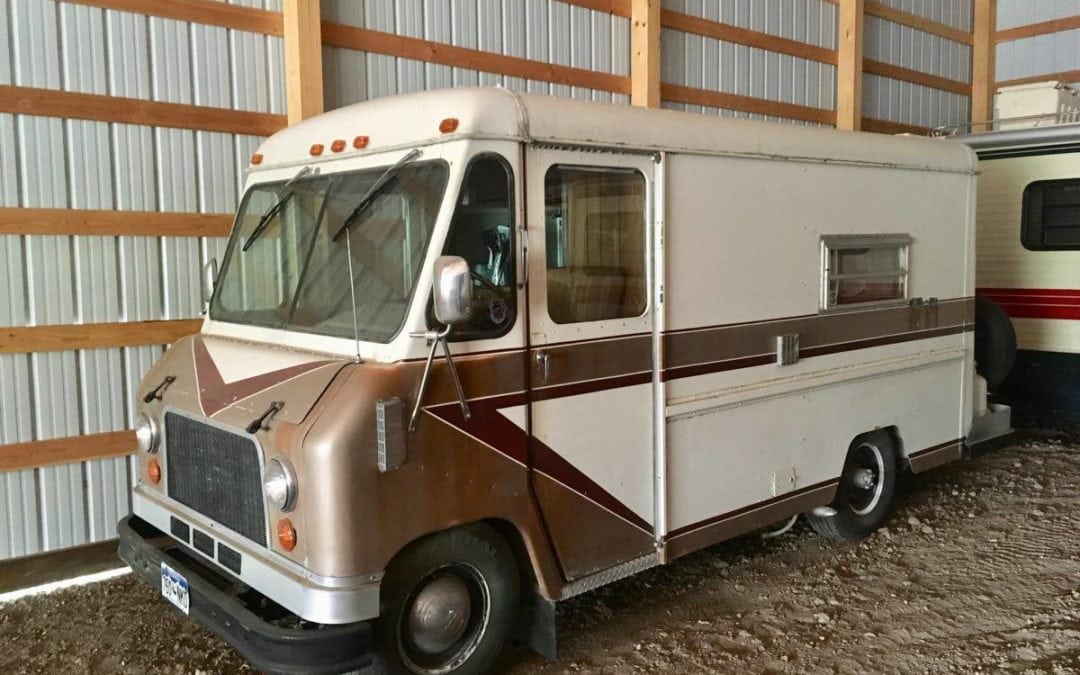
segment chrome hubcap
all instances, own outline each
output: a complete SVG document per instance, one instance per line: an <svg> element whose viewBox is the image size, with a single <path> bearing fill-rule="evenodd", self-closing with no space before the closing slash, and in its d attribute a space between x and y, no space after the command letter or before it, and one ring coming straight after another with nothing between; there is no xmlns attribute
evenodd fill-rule
<svg viewBox="0 0 1080 675"><path fill-rule="evenodd" d="M463 637L470 623L471 611L471 600L469 590L465 582L455 575L446 574L433 579L417 593L408 614L407 625L411 641L418 651L430 655L439 654L449 649Z"/></svg>
<svg viewBox="0 0 1080 675"><path fill-rule="evenodd" d="M880 449L868 442L857 447L851 456L844 473L844 478L848 506L859 516L866 515L875 509L880 501L884 486L885 463Z"/></svg>

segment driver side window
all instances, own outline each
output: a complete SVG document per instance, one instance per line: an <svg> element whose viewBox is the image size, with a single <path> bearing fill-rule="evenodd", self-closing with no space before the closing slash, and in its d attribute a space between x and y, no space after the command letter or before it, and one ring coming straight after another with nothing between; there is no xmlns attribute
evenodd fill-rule
<svg viewBox="0 0 1080 675"><path fill-rule="evenodd" d="M513 174L506 160L497 154L483 154L474 158L468 167L450 228L443 254L462 257L468 262L472 275L472 317L455 327L449 339L456 340L499 337L507 333L513 325L516 317L516 281L513 188ZM428 325L435 325L432 304L428 304Z"/></svg>

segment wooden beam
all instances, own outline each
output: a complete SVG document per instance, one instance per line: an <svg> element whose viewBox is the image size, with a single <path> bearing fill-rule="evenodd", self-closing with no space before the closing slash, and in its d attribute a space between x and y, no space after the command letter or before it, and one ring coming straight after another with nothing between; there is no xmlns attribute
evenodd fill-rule
<svg viewBox="0 0 1080 675"><path fill-rule="evenodd" d="M1020 26L995 32L992 40L996 43L1012 41L1071 30L1080 29L1080 16L1073 16L1037 23Z"/></svg>
<svg viewBox="0 0 1080 675"><path fill-rule="evenodd" d="M966 83L879 61L863 59L863 72L893 79L909 82L920 85L965 96L972 96L972 85Z"/></svg>
<svg viewBox="0 0 1080 675"><path fill-rule="evenodd" d="M0 327L0 353L30 353L172 344L183 337L198 332L202 324L202 319L169 320L29 326L23 327Z"/></svg>
<svg viewBox="0 0 1080 675"><path fill-rule="evenodd" d="M0 235L38 235L133 236L224 237L228 235L233 221L232 214L210 214L163 212L4 207L0 209Z"/></svg>
<svg viewBox="0 0 1080 675"><path fill-rule="evenodd" d="M864 117L862 119L862 131L886 134L910 134L922 136L927 136L931 133L931 128L916 125Z"/></svg>
<svg viewBox="0 0 1080 675"><path fill-rule="evenodd" d="M661 15L661 23L665 27L711 38L833 65L837 64L837 51L802 42L779 37L669 10L662 10Z"/></svg>
<svg viewBox="0 0 1080 675"><path fill-rule="evenodd" d="M286 93L288 120L290 125L322 113L324 109L320 0L284 0L283 11Z"/></svg>
<svg viewBox="0 0 1080 675"><path fill-rule="evenodd" d="M432 63L522 78L625 94L630 94L630 78L628 77L499 54L330 22L322 22L322 38L325 45L394 56Z"/></svg>
<svg viewBox="0 0 1080 675"><path fill-rule="evenodd" d="M566 4L585 8L600 12L608 13L618 16L628 18L631 16L631 0L559 0Z"/></svg>
<svg viewBox="0 0 1080 675"><path fill-rule="evenodd" d="M1080 70L1071 70L1052 73L1036 75L996 82L994 86L995 90L1002 87L1050 81L1057 81L1067 83L1080 83Z"/></svg>
<svg viewBox="0 0 1080 675"><path fill-rule="evenodd" d="M869 15L896 23L914 28L921 31L967 45L973 44L973 37L970 33L916 14L893 8L877 0L865 0L864 12Z"/></svg>
<svg viewBox="0 0 1080 675"><path fill-rule="evenodd" d="M987 123L993 118L993 106L995 70L995 47L993 35L996 24L996 0L975 0L974 9L974 43L972 57L972 84L971 115L972 131L985 130L990 129Z"/></svg>
<svg viewBox="0 0 1080 675"><path fill-rule="evenodd" d="M694 104L799 120L831 125L835 123L835 112L829 109L816 108L697 88L664 83L660 86L663 100Z"/></svg>
<svg viewBox="0 0 1080 675"><path fill-rule="evenodd" d="M279 36L283 35L282 13L230 4L216 0L65 0L70 3L164 18L204 25L210 25L249 32Z"/></svg>
<svg viewBox="0 0 1080 675"><path fill-rule="evenodd" d="M268 136L285 126L285 116L195 105L160 102L149 100L5 85L0 85L0 112L16 114L88 120L261 136Z"/></svg>
<svg viewBox="0 0 1080 675"><path fill-rule="evenodd" d="M661 74L660 62L661 56L660 38L661 30L661 0L631 0L631 105L654 108L659 107L661 98L660 88Z"/></svg>
<svg viewBox="0 0 1080 675"><path fill-rule="evenodd" d="M849 130L859 130L861 126L863 51L864 0L839 0L836 127L840 129Z"/></svg>
<svg viewBox="0 0 1080 675"><path fill-rule="evenodd" d="M62 438L0 445L0 472L11 471L130 455L137 449L133 431L117 431Z"/></svg>

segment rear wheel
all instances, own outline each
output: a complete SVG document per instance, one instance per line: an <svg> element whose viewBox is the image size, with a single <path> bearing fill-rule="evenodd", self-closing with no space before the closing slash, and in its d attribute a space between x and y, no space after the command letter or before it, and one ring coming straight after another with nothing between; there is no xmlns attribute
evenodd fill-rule
<svg viewBox="0 0 1080 675"><path fill-rule="evenodd" d="M414 544L393 562L384 580L382 608L378 626L378 636L384 661L391 672L433 675L446 673L461 674L487 673L493 668L517 613L519 592L517 569L511 549L496 531L482 523L432 535Z"/></svg>
<svg viewBox="0 0 1080 675"><path fill-rule="evenodd" d="M830 506L835 511L835 515L822 515L808 514L807 519L813 529L819 534L835 541L848 542L860 540L868 536L879 527L888 513L894 493L897 468L896 454L891 440L886 433L876 433L861 438L853 444L847 456L834 501Z"/></svg>

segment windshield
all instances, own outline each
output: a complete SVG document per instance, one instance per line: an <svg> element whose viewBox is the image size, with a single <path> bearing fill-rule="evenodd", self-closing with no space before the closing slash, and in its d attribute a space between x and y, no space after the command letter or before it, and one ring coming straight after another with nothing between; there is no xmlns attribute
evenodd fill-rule
<svg viewBox="0 0 1080 675"><path fill-rule="evenodd" d="M252 186L244 197L210 308L210 317L214 320L351 338L386 343L400 330L418 278L446 186L448 170L444 161L412 163L399 169L339 238L333 238L387 166L325 176L309 175L287 187L293 193L256 235L258 223L283 195L285 181ZM352 289L355 289L355 327Z"/></svg>

